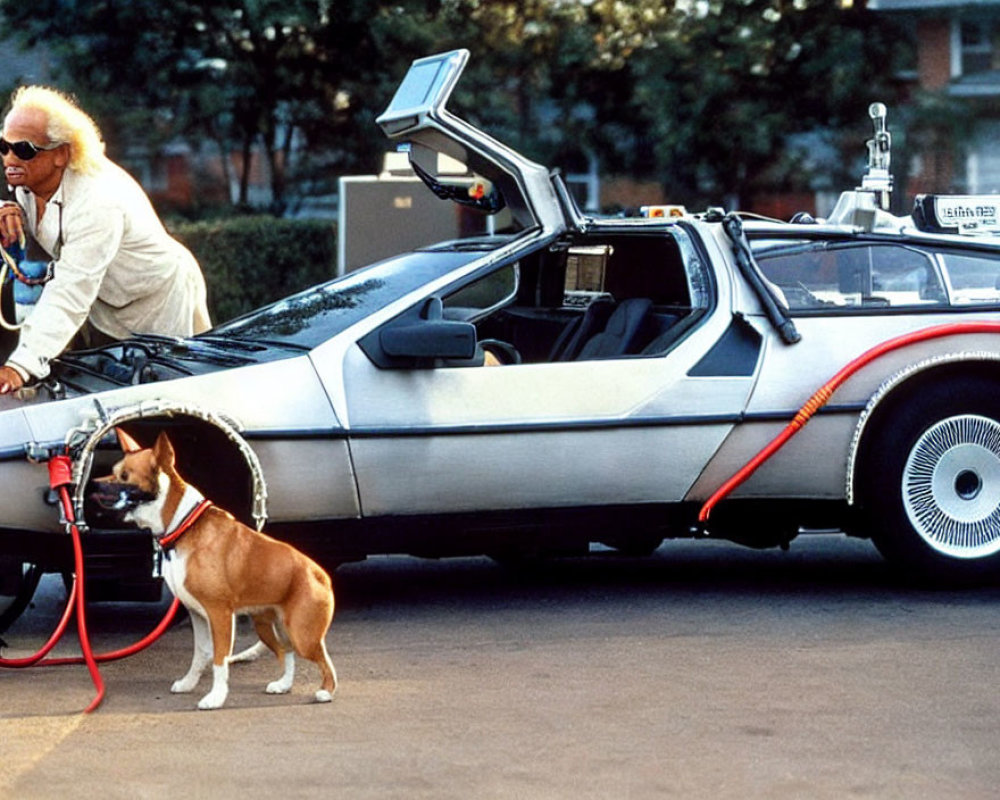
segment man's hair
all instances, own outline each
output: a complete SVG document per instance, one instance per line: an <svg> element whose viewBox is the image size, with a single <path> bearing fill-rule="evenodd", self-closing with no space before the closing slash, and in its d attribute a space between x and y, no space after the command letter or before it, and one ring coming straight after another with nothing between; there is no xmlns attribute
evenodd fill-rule
<svg viewBox="0 0 1000 800"><path fill-rule="evenodd" d="M55 89L42 86L24 86L17 89L11 99L9 114L16 109L38 109L46 115L47 123L46 133L51 143L67 143L70 147L69 168L82 173L92 173L97 171L103 159L105 147L100 131L92 118L79 108L69 96Z"/></svg>

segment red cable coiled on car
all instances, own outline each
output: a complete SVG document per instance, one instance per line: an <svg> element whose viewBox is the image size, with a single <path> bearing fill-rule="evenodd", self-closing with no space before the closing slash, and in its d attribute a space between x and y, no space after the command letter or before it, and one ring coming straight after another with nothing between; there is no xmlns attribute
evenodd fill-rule
<svg viewBox="0 0 1000 800"><path fill-rule="evenodd" d="M883 355L903 347L933 339L959 334L1000 333L1000 322L980 321L975 322L950 323L903 334L875 346L849 362L807 400L787 426L767 445L711 495L701 508L698 517L699 522L706 523L713 508L746 480L808 422L819 409L826 404L834 392L849 378L862 368Z"/></svg>

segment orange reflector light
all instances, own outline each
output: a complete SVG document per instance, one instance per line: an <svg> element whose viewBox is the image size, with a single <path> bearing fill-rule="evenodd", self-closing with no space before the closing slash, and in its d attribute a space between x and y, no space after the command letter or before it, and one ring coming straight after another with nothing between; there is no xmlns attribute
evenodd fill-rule
<svg viewBox="0 0 1000 800"><path fill-rule="evenodd" d="M687 214L686 209L683 205L651 205L640 207L640 213L642 217L653 218L673 218L682 217Z"/></svg>

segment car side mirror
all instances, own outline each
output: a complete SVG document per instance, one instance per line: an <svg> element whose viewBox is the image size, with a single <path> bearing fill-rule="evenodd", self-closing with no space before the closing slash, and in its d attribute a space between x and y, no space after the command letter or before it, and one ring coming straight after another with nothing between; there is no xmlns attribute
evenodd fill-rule
<svg viewBox="0 0 1000 800"><path fill-rule="evenodd" d="M379 341L382 349L388 355L395 358L466 359L472 358L476 353L476 329L474 325L466 322L446 320L422 320L411 324L391 326L382 330L379 335Z"/></svg>

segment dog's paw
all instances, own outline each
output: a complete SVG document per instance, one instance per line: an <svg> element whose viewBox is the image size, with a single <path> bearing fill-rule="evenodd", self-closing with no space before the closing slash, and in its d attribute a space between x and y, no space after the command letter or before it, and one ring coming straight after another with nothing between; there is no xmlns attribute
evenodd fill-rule
<svg viewBox="0 0 1000 800"><path fill-rule="evenodd" d="M283 679L278 679L267 684L265 691L269 694L283 694L288 693L291 689L292 683Z"/></svg>
<svg viewBox="0 0 1000 800"><path fill-rule="evenodd" d="M227 697L227 693L213 691L206 695L199 701L197 706L199 710L214 710L222 707Z"/></svg>
<svg viewBox="0 0 1000 800"><path fill-rule="evenodd" d="M172 684L170 691L173 693L189 693L193 691L197 684L197 679L193 680L186 677L185 678L179 679Z"/></svg>
<svg viewBox="0 0 1000 800"><path fill-rule="evenodd" d="M323 689L319 689L315 694L315 701L319 703L327 703L332 701L333 697L332 693Z"/></svg>

